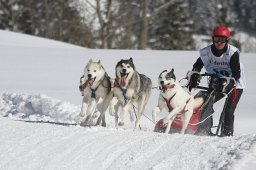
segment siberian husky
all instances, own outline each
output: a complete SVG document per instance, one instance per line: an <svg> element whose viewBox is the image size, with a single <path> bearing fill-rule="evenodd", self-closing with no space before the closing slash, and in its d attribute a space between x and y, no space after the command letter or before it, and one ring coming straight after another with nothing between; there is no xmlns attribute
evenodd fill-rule
<svg viewBox="0 0 256 170"><path fill-rule="evenodd" d="M134 105L136 102L138 106L138 112L136 116L135 127L134 129L138 129L140 125L140 121L141 117L142 116L151 93L152 83L150 79L146 76L137 72L134 65L133 60L132 58L125 60L123 59L118 62L115 68L116 76L116 77L113 89L114 94L113 99L110 106L110 113L115 116L115 124L117 128L124 125L124 118L131 108L135 106ZM121 116L118 116L118 110L120 106L122 110L119 115ZM120 118L120 120L118 123L118 118Z"/></svg>
<svg viewBox="0 0 256 170"><path fill-rule="evenodd" d="M166 127L165 133L169 133L171 125L176 116L180 116L183 122L181 131L180 133L184 134L189 122L191 117L193 113L193 104L194 100L193 98L188 92L184 90L176 80L176 78L174 74L174 69L172 69L169 73L166 69L159 75L158 80L160 91L159 99L158 102L158 106L153 110L152 114L153 122L156 123L156 114L157 114L162 111L163 108L170 112L169 113L164 119L164 124L167 124L167 129Z"/></svg>
<svg viewBox="0 0 256 170"><path fill-rule="evenodd" d="M84 74L80 79L80 84L79 88L83 97L82 106L80 114L80 124L83 125L88 125L88 122L95 112L97 109L100 114L100 115L97 121L96 125L100 125L102 122L102 126L106 126L105 117L105 112L108 107L110 102L113 95L113 93L111 96L111 84L110 79L101 64L100 59L98 62L94 62L90 59L84 70Z"/></svg>

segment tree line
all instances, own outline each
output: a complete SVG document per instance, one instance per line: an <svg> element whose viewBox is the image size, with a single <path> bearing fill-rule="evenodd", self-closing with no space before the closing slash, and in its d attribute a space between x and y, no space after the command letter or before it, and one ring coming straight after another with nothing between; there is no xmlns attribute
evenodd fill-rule
<svg viewBox="0 0 256 170"><path fill-rule="evenodd" d="M245 32L251 36L256 36L256 17L255 13L256 5L256 1L252 0L229 0L225 1L219 0L159 0L155 1L151 0L57 0L43 0L39 1L29 0L0 0L0 29L4 29L57 40L91 48L118 49L145 49L178 50L194 50L197 35L211 35L212 28L217 25L227 25L233 33L241 31ZM203 41L211 41L210 36ZM233 43L239 44L239 40Z"/></svg>

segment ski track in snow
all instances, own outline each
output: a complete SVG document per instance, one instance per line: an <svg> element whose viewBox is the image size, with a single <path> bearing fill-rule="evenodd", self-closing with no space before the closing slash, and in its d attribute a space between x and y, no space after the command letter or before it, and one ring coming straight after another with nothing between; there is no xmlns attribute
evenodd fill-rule
<svg viewBox="0 0 256 170"><path fill-rule="evenodd" d="M0 123L2 128L0 128L0 169L60 169L64 170L77 169L151 169L157 170L160 169L234 169L245 168L247 163L252 161L256 154L256 135L254 134L222 138L216 137L204 137L200 136L176 134L168 135L148 131L118 130L112 127L88 127L74 126L78 119L78 114L80 110L77 106L51 98L45 95L32 95L9 93L4 93L0 100ZM248 159L248 154L252 155Z"/></svg>

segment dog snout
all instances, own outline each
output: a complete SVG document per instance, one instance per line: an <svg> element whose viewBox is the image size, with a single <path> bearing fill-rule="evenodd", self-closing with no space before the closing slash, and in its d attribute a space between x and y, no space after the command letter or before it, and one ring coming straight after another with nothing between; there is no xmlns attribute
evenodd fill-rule
<svg viewBox="0 0 256 170"><path fill-rule="evenodd" d="M127 70L126 69L122 69L122 73L126 73Z"/></svg>
<svg viewBox="0 0 256 170"><path fill-rule="evenodd" d="M164 83L164 81L160 81L160 84L163 85Z"/></svg>
<svg viewBox="0 0 256 170"><path fill-rule="evenodd" d="M92 74L88 74L88 78L91 78L92 76Z"/></svg>

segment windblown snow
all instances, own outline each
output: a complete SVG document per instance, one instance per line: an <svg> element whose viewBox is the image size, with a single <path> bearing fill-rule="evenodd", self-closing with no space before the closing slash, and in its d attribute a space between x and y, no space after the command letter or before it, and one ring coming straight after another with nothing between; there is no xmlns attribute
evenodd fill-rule
<svg viewBox="0 0 256 170"><path fill-rule="evenodd" d="M190 135L173 134L169 135L152 132L153 124L144 117L142 123L143 130L133 131L131 127L116 130L111 122L115 119L107 114L107 128L95 126L83 127L77 125L79 117L81 97L78 90L79 78L82 72L83 68L89 57L102 60L110 74L114 76L113 68L118 60L129 55L135 56L135 62L139 71L149 74L155 85L160 71L174 67L178 77L182 78L185 69L189 69L196 57L180 62L179 58L183 58L187 55L194 56L196 52L181 52L131 51L119 50L115 51L85 50L78 49L65 50L67 45L51 54L51 50L40 49L39 47L31 46L34 52L30 55L29 48L24 51L11 46L10 42L4 45L0 44L0 56L1 60L0 67L0 97L0 170L10 170L59 169L63 170L96 169L126 169L152 169L156 170L163 169L180 169L184 170L199 169L238 169L256 169L256 150L255 117L252 106L256 95L254 91L245 93L237 111L235 136L222 138ZM245 63L249 90L254 88L250 84L256 83L253 73L252 55L246 55ZM146 115L150 118L151 110L156 106L158 91L152 91L152 96L146 110ZM2 31L0 36L7 36L11 33ZM109 56L117 56L110 60ZM40 41L35 38L33 41ZM87 52L86 57L82 56Z"/></svg>

